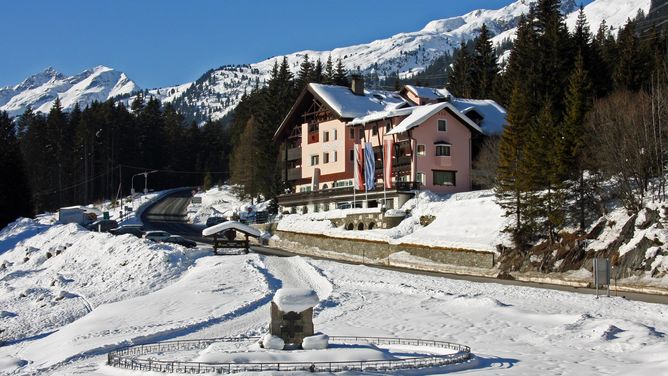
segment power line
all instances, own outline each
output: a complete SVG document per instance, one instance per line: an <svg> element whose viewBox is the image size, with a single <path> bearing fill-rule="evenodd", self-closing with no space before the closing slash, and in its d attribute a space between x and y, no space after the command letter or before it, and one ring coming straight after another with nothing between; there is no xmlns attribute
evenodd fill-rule
<svg viewBox="0 0 668 376"><path fill-rule="evenodd" d="M209 173L214 174L226 174L230 171L186 171L182 170L164 169L157 169L153 168L136 166L123 164L119 164L118 167L125 167L134 169L139 170L154 170L160 172L170 173L185 174L205 174Z"/></svg>

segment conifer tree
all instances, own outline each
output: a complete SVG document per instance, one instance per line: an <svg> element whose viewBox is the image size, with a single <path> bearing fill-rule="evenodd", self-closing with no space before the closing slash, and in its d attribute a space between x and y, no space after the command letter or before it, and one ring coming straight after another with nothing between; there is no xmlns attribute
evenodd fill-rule
<svg viewBox="0 0 668 376"><path fill-rule="evenodd" d="M448 90L454 95L458 97L471 98L473 93L472 88L472 60L466 45L462 42L459 49L454 53L454 60L451 67L448 68Z"/></svg>
<svg viewBox="0 0 668 376"><path fill-rule="evenodd" d="M9 223L13 221L18 217L27 217L32 216L33 212L31 194L16 132L16 128L6 112L2 111L0 114L0 170L4 174L0 182L0 228L4 228Z"/></svg>
<svg viewBox="0 0 668 376"><path fill-rule="evenodd" d="M345 86L349 86L348 74L347 74L346 70L343 65L342 61L339 57L337 60L336 68L334 74L333 84L336 85Z"/></svg>
<svg viewBox="0 0 668 376"><path fill-rule="evenodd" d="M491 34L485 24L483 24L479 34L474 41L474 52L471 61L472 65L471 72L471 93L473 98L489 98L493 95L498 71L497 61L495 51L492 45L491 38Z"/></svg>
<svg viewBox="0 0 668 376"><path fill-rule="evenodd" d="M591 190L585 179L585 170L592 169L591 159L586 157L585 128L586 116L592 105L593 92L588 73L584 68L584 63L582 58L579 54L576 58L575 67L569 78L569 84L565 98L566 110L562 127L562 134L558 141L558 154L561 159L558 163L558 174L566 181L568 194L567 199L574 200L575 204L570 211L582 231L586 226L586 208L591 205L588 201L587 191Z"/></svg>
<svg viewBox="0 0 668 376"><path fill-rule="evenodd" d="M508 113L507 125L503 131L499 147L499 156L495 192L499 204L505 211L505 216L514 218L504 230L511 233L516 249L524 250L528 243L529 231L524 217L527 211L526 192L530 186L526 175L527 169L525 155L525 144L531 119L528 109L527 98L517 86L512 92L511 103Z"/></svg>
<svg viewBox="0 0 668 376"><path fill-rule="evenodd" d="M305 54L302 62L300 65L300 69L297 75L295 85L296 93L300 93L303 89L309 82L309 81L313 76L314 65L310 62L308 54Z"/></svg>
<svg viewBox="0 0 668 376"><path fill-rule="evenodd" d="M327 60L325 66L323 81L326 84L332 84L334 81L334 69L331 57L331 55L329 55Z"/></svg>

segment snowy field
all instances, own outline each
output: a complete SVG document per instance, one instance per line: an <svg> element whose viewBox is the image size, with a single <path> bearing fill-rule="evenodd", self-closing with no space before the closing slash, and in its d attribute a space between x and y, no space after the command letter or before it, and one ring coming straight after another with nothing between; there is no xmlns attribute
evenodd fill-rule
<svg viewBox="0 0 668 376"><path fill-rule="evenodd" d="M470 345L476 357L461 374L500 375L640 375L668 373L668 306L660 305L540 289L459 281L301 258L278 258L255 255L217 257L175 246L158 245L137 238L88 232L75 225L46 226L31 220L18 221L0 233L0 336L6 343L0 350L0 373L10 375L36 374L55 375L146 375L104 366L107 352L119 346L169 340L265 334L269 319L269 304L275 292L284 286L315 289L322 302L315 308L315 329L330 335L352 335L436 339ZM214 347L184 355L186 360L212 357ZM399 374L442 374L453 370L447 368Z"/></svg>

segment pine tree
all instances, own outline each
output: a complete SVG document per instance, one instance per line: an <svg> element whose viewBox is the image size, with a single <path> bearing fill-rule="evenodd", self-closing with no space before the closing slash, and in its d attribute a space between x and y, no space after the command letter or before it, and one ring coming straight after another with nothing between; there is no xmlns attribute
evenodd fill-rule
<svg viewBox="0 0 668 376"><path fill-rule="evenodd" d="M304 87L308 84L310 79L312 78L313 73L314 65L310 62L308 54L305 54L301 64L300 65L300 69L297 75L295 84L295 88L298 93L302 91Z"/></svg>
<svg viewBox="0 0 668 376"><path fill-rule="evenodd" d="M309 78L309 82L318 83L322 83L324 78L323 75L323 69L322 64L320 60L317 60L314 66L310 76Z"/></svg>
<svg viewBox="0 0 668 376"><path fill-rule="evenodd" d="M496 54L491 41L491 34L484 23L481 28L480 33L474 41L474 52L471 61L472 65L471 72L471 93L473 98L489 98L493 96L498 70Z"/></svg>
<svg viewBox="0 0 668 376"><path fill-rule="evenodd" d="M332 84L334 81L334 69L331 57L331 55L329 55L325 65L324 78L323 82L326 84Z"/></svg>
<svg viewBox="0 0 668 376"><path fill-rule="evenodd" d="M472 60L469 52L465 44L462 42L459 49L454 53L454 60L451 67L448 68L448 81L447 88L454 96L466 98L472 98Z"/></svg>
<svg viewBox="0 0 668 376"><path fill-rule="evenodd" d="M525 199L529 184L526 174L527 170L525 155L525 144L531 117L527 110L527 98L517 86L512 92L511 103L508 113L507 125L503 131L499 147L499 161L498 165L495 192L499 205L503 208L507 217L512 217L513 221L503 230L512 234L513 241L517 249L524 250L528 243L530 233L524 217L527 210Z"/></svg>
<svg viewBox="0 0 668 376"><path fill-rule="evenodd" d="M557 153L560 157L558 164L558 173L562 179L566 181L567 198L574 201L575 205L570 210L571 216L575 218L581 231L586 227L586 208L591 205L587 202L589 188L585 179L585 170L589 167L593 167L586 156L585 129L586 116L592 105L593 92L588 73L584 68L584 63L582 58L579 54L576 58L575 67L569 78L569 84L565 99L566 107L562 128L562 134L559 140Z"/></svg>
<svg viewBox="0 0 668 376"><path fill-rule="evenodd" d="M0 182L0 229L5 227L9 223L13 221L18 217L30 217L33 213L32 200L25 169L16 132L16 128L6 112L2 111L0 114L0 170L4 174Z"/></svg>
<svg viewBox="0 0 668 376"><path fill-rule="evenodd" d="M333 83L334 85L345 86L349 86L348 74L342 63L341 58L337 59L337 63L336 68L334 74Z"/></svg>

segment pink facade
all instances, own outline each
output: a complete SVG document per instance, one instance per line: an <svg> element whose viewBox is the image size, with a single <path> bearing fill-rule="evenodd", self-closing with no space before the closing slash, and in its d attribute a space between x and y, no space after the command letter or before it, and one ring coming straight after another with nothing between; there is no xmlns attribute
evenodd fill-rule
<svg viewBox="0 0 668 376"><path fill-rule="evenodd" d="M451 193L471 190L471 131L448 111L444 109L432 116L419 126L413 129L411 133L416 149L424 144L424 155L415 154L412 172L413 180L417 180L418 173L424 174L423 187L434 192ZM437 185L434 181L434 172L438 173L442 171L454 172L454 185ZM442 146L449 144L449 156L436 156L437 148L436 142L443 142ZM446 120L446 131L438 131L438 120Z"/></svg>
<svg viewBox="0 0 668 376"><path fill-rule="evenodd" d="M316 167L320 169L318 189L332 188L335 182L347 181L353 179L353 163L349 156L355 143L371 142L374 148L380 148L384 139L391 139L395 142L403 142L401 150L412 160L410 171L399 177L406 181L421 181L423 189L444 193L453 193L471 190L471 131L460 120L447 110L443 109L426 120L420 125L410 130L410 141L408 133L387 136L386 132L398 125L407 116L398 116L369 123L362 126L348 126L340 120L332 120L319 124L317 142L309 142L308 124L302 124L302 177L311 181ZM454 173L454 184L435 184L434 175L442 172ZM449 148L449 155L437 156L435 142L441 142ZM438 131L438 120L446 120L446 131ZM297 191L303 190L312 186L309 182L298 187ZM379 186L383 183L382 173L378 173L376 177ZM317 165L312 164L313 156L317 156ZM379 158L376 162L379 168L383 162Z"/></svg>

